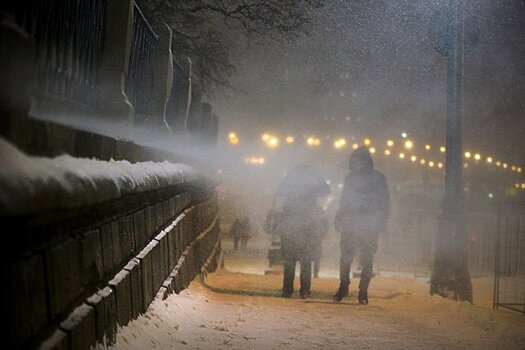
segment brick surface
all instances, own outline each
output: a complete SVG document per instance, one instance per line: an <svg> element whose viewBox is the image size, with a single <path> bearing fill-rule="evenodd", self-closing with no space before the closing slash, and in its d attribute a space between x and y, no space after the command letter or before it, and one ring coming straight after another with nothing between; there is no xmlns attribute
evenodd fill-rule
<svg viewBox="0 0 525 350"><path fill-rule="evenodd" d="M116 274L114 278L108 283L110 287L114 290L115 294L117 317L117 323L121 326L126 325L132 318L132 304L131 285L131 281L130 274L127 270L122 270Z"/></svg>
<svg viewBox="0 0 525 350"><path fill-rule="evenodd" d="M132 300L132 318L134 318L140 313L144 311L143 302L143 298L142 281L141 274L139 266L139 261L132 260L123 268L130 272Z"/></svg>
<svg viewBox="0 0 525 350"><path fill-rule="evenodd" d="M155 204L155 210L154 208L155 216L155 230L151 233L156 234L158 230L159 231L164 224L163 217L163 207L162 202Z"/></svg>
<svg viewBox="0 0 525 350"><path fill-rule="evenodd" d="M96 230L86 232L81 235L80 244L82 257L81 260L81 271L82 285L92 290L96 285L100 283L103 277L104 273L100 232Z"/></svg>
<svg viewBox="0 0 525 350"><path fill-rule="evenodd" d="M145 208L146 218L147 234L146 241L149 241L150 238L153 237L156 230L156 224L155 220L156 220L155 210L154 206L147 206L149 207Z"/></svg>
<svg viewBox="0 0 525 350"><path fill-rule="evenodd" d="M162 202L163 214L163 220L164 226L168 224L170 223L168 223L172 217L171 211L170 208L170 201L168 200L166 200Z"/></svg>
<svg viewBox="0 0 525 350"><path fill-rule="evenodd" d="M158 267L160 275L161 283L168 276L169 272L169 262L168 241L168 237L167 232L163 231L154 238L159 242L159 249L160 259Z"/></svg>
<svg viewBox="0 0 525 350"><path fill-rule="evenodd" d="M59 329L57 329L50 337L40 344L39 350L69 350L69 341L67 333Z"/></svg>
<svg viewBox="0 0 525 350"><path fill-rule="evenodd" d="M78 307L60 324L60 328L68 334L70 345L72 349L85 349L87 350L96 344L96 332L95 313L93 308L87 304L83 304Z"/></svg>
<svg viewBox="0 0 525 350"><path fill-rule="evenodd" d="M132 216L126 216L118 219L119 234L122 258L123 262L129 260L133 254L134 250L133 241L133 233L132 229L133 227Z"/></svg>
<svg viewBox="0 0 525 350"><path fill-rule="evenodd" d="M176 247L177 249L176 240L176 231L178 230L177 226L176 226L171 229L171 230L167 232L167 236L168 258L168 270L170 271L173 269L177 262L178 257L177 256L177 252Z"/></svg>
<svg viewBox="0 0 525 350"><path fill-rule="evenodd" d="M6 312L5 316L7 320L10 320L2 332L5 335L3 339L9 347L17 347L27 341L38 333L47 324L47 312L46 293L44 269L44 260L40 254L30 258L14 262L2 262L2 269L3 281L7 284L5 292L5 298L2 298L2 309Z"/></svg>
<svg viewBox="0 0 525 350"><path fill-rule="evenodd" d="M111 229L111 235L113 258L113 265L115 270L121 267L123 262L122 246L121 241L121 236L119 230L119 224L118 220L115 220L110 223Z"/></svg>
<svg viewBox="0 0 525 350"><path fill-rule="evenodd" d="M155 240L151 242L153 245L151 250L152 264L153 286L153 292L155 295L162 284L163 280L162 271L161 251L159 242Z"/></svg>
<svg viewBox="0 0 525 350"><path fill-rule="evenodd" d="M114 290L110 287L106 287L96 293L102 297L102 299L104 308L103 309L104 313L103 317L104 327L104 333L107 344L113 344L116 340L117 321L116 300Z"/></svg>
<svg viewBox="0 0 525 350"><path fill-rule="evenodd" d="M50 249L46 254L47 276L49 288L49 297L51 312L51 318L54 318L65 311L66 309L80 293L80 245L76 240L68 239L59 245Z"/></svg>
<svg viewBox="0 0 525 350"><path fill-rule="evenodd" d="M135 248L138 252L144 247L147 241L147 231L146 225L145 210L141 210L133 214L134 238Z"/></svg>
<svg viewBox="0 0 525 350"><path fill-rule="evenodd" d="M103 225L100 230L101 240L102 257L103 265L104 276L108 276L114 272L113 252L112 233L114 223L108 223L110 224Z"/></svg>
<svg viewBox="0 0 525 350"><path fill-rule="evenodd" d="M156 241L154 243L150 243L137 255L137 259L141 262L139 264L142 289L143 300L142 304L143 308L142 312L145 312L150 303L154 296L153 283L153 275L152 258L151 251L155 245Z"/></svg>

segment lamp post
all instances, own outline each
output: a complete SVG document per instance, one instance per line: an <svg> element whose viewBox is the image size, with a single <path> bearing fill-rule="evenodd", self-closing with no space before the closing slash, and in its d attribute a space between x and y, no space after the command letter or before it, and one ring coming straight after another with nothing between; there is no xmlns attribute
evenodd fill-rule
<svg viewBox="0 0 525 350"><path fill-rule="evenodd" d="M465 52L471 49L477 41L478 35L477 25L472 17L467 17L462 0L450 0L447 6L435 16L429 32L437 51L447 57L447 103L446 126L445 181L445 187L441 214L439 218L438 238L436 242L436 250L431 282L430 293L461 300L466 300L472 302L472 288L468 265L466 225L464 214L463 183L462 175L463 163L461 120L462 97L463 60Z"/></svg>

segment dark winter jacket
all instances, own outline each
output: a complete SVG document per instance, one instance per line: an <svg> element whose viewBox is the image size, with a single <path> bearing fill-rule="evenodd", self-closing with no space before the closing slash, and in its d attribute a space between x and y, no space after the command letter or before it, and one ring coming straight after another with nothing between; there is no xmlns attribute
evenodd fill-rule
<svg viewBox="0 0 525 350"><path fill-rule="evenodd" d="M303 261L313 261L318 253L316 247L320 245L320 241L325 233L325 220L324 211L316 205L315 201L288 200L284 207L281 223L281 250L283 259L289 259Z"/></svg>
<svg viewBox="0 0 525 350"><path fill-rule="evenodd" d="M344 232L360 231L364 230L374 232L378 234L386 230L386 225L390 210L390 198L388 188L385 177L381 173L374 169L373 161L367 149L359 148L352 155L350 161L351 168L352 166L353 157L361 157L365 164L362 168L355 170L348 174L345 180L339 208L335 220L335 228Z"/></svg>

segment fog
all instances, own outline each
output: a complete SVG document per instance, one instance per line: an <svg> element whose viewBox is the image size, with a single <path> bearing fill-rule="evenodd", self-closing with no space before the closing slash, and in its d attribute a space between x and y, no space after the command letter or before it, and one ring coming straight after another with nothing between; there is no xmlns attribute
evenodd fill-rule
<svg viewBox="0 0 525 350"><path fill-rule="evenodd" d="M333 134L335 128L346 133L373 133L383 137L386 130L408 130L434 143L442 143L444 139L444 117L446 113L446 59L435 51L428 36L429 24L434 15L447 1L379 1L372 4L363 2L331 1L315 14L309 36L303 37L293 44L281 44L259 38L235 36L234 57L237 68L233 84L239 89L225 99L217 98L215 105L219 110L223 134L233 130L241 131L251 138L265 131L316 132L321 128ZM521 135L525 130L524 106L525 86L525 53L523 49L525 38L525 6L522 1L497 2L484 0L466 3L468 10L476 19L479 29L479 42L465 58L464 68L463 125L465 146L510 157L514 161L523 161L525 144Z"/></svg>

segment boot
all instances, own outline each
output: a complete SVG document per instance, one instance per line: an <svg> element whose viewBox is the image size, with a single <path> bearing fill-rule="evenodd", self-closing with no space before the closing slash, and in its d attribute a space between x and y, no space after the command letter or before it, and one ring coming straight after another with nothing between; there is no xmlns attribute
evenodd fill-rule
<svg viewBox="0 0 525 350"><path fill-rule="evenodd" d="M368 303L368 295L367 290L360 290L358 294L358 301L360 305L367 305Z"/></svg>
<svg viewBox="0 0 525 350"><path fill-rule="evenodd" d="M335 295L333 296L333 300L337 302L341 301L344 297L348 296L349 290L349 284L347 283L341 283L339 288Z"/></svg>

